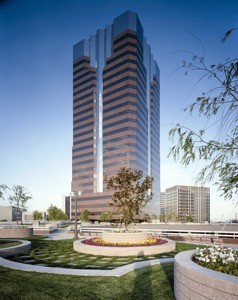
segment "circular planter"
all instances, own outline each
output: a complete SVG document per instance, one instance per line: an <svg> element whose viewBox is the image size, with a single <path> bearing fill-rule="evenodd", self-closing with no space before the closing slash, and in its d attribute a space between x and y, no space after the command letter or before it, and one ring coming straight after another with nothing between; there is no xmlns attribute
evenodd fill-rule
<svg viewBox="0 0 238 300"><path fill-rule="evenodd" d="M189 299L193 300L200 299L211 299L222 300L226 299L233 300L238 300L238 277L211 270L201 266L193 262L191 258L195 251L192 251L187 251L179 253L175 256L174 273L174 292L176 300L180 300Z"/></svg>
<svg viewBox="0 0 238 300"><path fill-rule="evenodd" d="M129 242L134 243L143 242L147 240L149 236L148 235L146 232L127 232L123 233L119 232L109 232L105 231L103 232L102 233L102 239L107 242L118 243L124 243Z"/></svg>
<svg viewBox="0 0 238 300"><path fill-rule="evenodd" d="M100 246L88 245L83 243L83 240L78 240L74 242L73 246L74 250L81 253L94 255L111 256L118 256L122 257L127 256L136 256L153 255L161 253L172 252L175 248L175 242L171 240L165 239L167 243L159 245L147 246L124 247L118 247Z"/></svg>

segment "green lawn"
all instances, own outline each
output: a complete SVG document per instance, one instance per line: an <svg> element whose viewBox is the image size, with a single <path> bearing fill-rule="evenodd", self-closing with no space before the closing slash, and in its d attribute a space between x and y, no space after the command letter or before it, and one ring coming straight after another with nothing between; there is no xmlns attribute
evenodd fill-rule
<svg viewBox="0 0 238 300"><path fill-rule="evenodd" d="M174 299L173 292L173 264L162 265L153 266L131 272L119 278L111 277L88 277L78 276L45 274L21 271L0 267L0 300L42 300L64 299L92 300L117 300L133 299L142 300L155 300L159 299L167 300Z"/></svg>
<svg viewBox="0 0 238 300"><path fill-rule="evenodd" d="M118 278L114 277L104 277L61 275L21 271L0 267L0 300L29 300L71 299L88 300L125 300L123 299L132 300L145 300L170 300L174 299L173 292L173 263L158 265L136 270ZM172 257L179 252L193 249L198 245L192 245L180 243L176 243L176 251L158 255L139 258L135 257L109 257L87 255L75 252L72 247L73 240L51 241L36 237L32 239L32 249L28 252L11 258L18 261L35 264L42 264L61 267L86 268L110 269L136 261L164 257Z"/></svg>
<svg viewBox="0 0 238 300"><path fill-rule="evenodd" d="M143 260L170 257L174 257L175 254L182 251L190 250L195 248L195 246L187 244L177 243L176 250L172 252L155 255L139 257L128 256L124 257L117 257L95 256L88 254L78 253L73 250L73 240L63 240L53 241L36 238L32 239L32 249L28 252L22 253L13 257L9 259L19 262L27 263L37 265L56 267L70 268L79 269L113 269L117 267L125 265L133 262L137 262ZM123 250L126 251L126 248Z"/></svg>
<svg viewBox="0 0 238 300"><path fill-rule="evenodd" d="M0 240L0 249L3 248L11 247L14 246L22 244L19 242L13 242L5 240Z"/></svg>

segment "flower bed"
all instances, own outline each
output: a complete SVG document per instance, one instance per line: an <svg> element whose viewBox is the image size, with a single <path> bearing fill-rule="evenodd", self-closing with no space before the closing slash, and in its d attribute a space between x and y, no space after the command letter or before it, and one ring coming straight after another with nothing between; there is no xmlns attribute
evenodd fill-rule
<svg viewBox="0 0 238 300"><path fill-rule="evenodd" d="M78 240L74 241L73 247L75 251L86 254L96 255L111 256L139 256L152 255L162 253L170 252L175 250L175 242L167 239L158 239L156 244L145 244L147 245L139 244L128 245L122 244L115 244L105 245L92 244L96 239L85 239L83 240Z"/></svg>
<svg viewBox="0 0 238 300"><path fill-rule="evenodd" d="M237 276L226 274L206 268L194 262L193 257L196 251L185 251L180 253L175 256L174 269L174 293L176 300L182 300L186 299L191 300L200 299L223 300L223 299L236 300L238 299L238 280Z"/></svg>
<svg viewBox="0 0 238 300"><path fill-rule="evenodd" d="M211 247L202 249L196 248L197 252L193 257L193 261L204 267L217 271L236 276L238 276L238 251L233 250L230 248L215 246Z"/></svg>
<svg viewBox="0 0 238 300"><path fill-rule="evenodd" d="M102 238L98 237L99 238L86 239L81 242L87 245L97 246L116 247L131 247L144 246L148 246L161 245L167 243L168 241L164 239L159 239L152 237L151 237L144 241L138 242L110 242L106 241Z"/></svg>

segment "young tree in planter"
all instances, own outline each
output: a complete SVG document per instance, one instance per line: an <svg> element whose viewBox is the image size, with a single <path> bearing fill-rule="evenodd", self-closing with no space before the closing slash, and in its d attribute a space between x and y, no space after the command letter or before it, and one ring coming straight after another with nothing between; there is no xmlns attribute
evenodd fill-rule
<svg viewBox="0 0 238 300"><path fill-rule="evenodd" d="M67 220L68 218L68 217L63 211L52 204L51 204L49 208L47 210L47 218L49 221L56 220Z"/></svg>
<svg viewBox="0 0 238 300"><path fill-rule="evenodd" d="M37 211L39 210L34 210L36 211L33 211L33 220L42 220L43 219L43 215L42 212Z"/></svg>
<svg viewBox="0 0 238 300"><path fill-rule="evenodd" d="M90 211L89 211L86 209L84 209L80 214L80 220L85 222L89 221L89 218L91 214Z"/></svg>
<svg viewBox="0 0 238 300"><path fill-rule="evenodd" d="M9 197L9 201L11 205L16 207L17 213L17 224L18 226L18 222L19 214L20 210L27 208L26 207L27 202L32 199L32 197L26 190L23 186L17 185L13 185L12 189L13 193L14 194Z"/></svg>
<svg viewBox="0 0 238 300"><path fill-rule="evenodd" d="M113 190L114 194L112 195L112 199L108 204L113 207L114 212L120 215L123 223L126 229L131 223L135 222L136 217L142 212L142 208L152 199L152 193L151 193L153 177L147 176L143 179L143 174L142 170L137 170L133 171L129 168L122 167L118 173L110 178L105 175L105 181L109 190Z"/></svg>

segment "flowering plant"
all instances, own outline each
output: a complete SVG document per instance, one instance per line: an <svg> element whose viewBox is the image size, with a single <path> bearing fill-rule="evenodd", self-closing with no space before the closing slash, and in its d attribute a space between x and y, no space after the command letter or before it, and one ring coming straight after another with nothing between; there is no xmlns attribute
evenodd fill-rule
<svg viewBox="0 0 238 300"><path fill-rule="evenodd" d="M87 239L82 241L82 243L89 245L97 246L116 247L127 247L144 246L148 246L159 245L167 243L167 240L162 239L158 239L153 237L148 238L146 241L136 242L109 242L105 241L100 237L96 237L98 238Z"/></svg>
<svg viewBox="0 0 238 300"><path fill-rule="evenodd" d="M214 247L210 247L201 249L197 248L197 252L195 253L192 260L200 265L213 270L236 276L238 276L238 251L232 250L231 248L216 246L212 246Z"/></svg>

